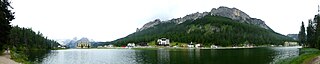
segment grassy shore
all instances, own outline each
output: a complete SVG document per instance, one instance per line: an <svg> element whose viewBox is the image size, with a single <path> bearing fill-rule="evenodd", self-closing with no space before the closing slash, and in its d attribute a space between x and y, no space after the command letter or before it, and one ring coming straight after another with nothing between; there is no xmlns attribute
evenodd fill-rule
<svg viewBox="0 0 320 64"><path fill-rule="evenodd" d="M296 57L286 58L288 59L281 60L275 64L307 64L312 63L315 59L317 57L320 55L320 51L318 49L312 48L301 48L300 51L300 55Z"/></svg>

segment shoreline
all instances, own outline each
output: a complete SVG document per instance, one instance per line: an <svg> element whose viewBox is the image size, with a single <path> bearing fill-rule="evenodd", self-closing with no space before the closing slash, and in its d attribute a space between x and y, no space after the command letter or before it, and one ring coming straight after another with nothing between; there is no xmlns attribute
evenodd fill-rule
<svg viewBox="0 0 320 64"><path fill-rule="evenodd" d="M286 59L283 59L275 63L278 64L319 64L320 62L320 50L315 48L300 48L299 55L295 57L290 57Z"/></svg>
<svg viewBox="0 0 320 64"><path fill-rule="evenodd" d="M256 46L254 47L219 47L215 48L207 47L198 47L200 48L192 47L193 48L185 47L105 47L91 48L81 48L84 49L244 49L257 48L270 47L268 46ZM303 48L300 46L290 46L287 48L293 48L291 47L296 48ZM80 48L73 48L76 49L82 49Z"/></svg>

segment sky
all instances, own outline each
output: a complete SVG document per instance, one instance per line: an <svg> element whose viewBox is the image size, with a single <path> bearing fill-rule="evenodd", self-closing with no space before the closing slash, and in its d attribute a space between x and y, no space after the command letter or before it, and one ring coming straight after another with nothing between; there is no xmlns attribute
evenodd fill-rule
<svg viewBox="0 0 320 64"><path fill-rule="evenodd" d="M320 1L316 0L11 0L11 4L15 13L15 19L11 23L11 25L17 25L23 27L31 28L35 31L40 31L45 36L51 39L57 40L66 39L71 39L75 37L79 38L84 37L98 41L112 41L116 39L124 37L136 31L137 28L140 28L146 23L156 19L167 20L174 18L182 17L188 14L199 12L209 12L213 8L217 8L221 6L226 6L232 8L234 7L241 10L246 13L251 17L260 19L264 21L272 29L277 32L285 35L299 32L302 20L304 21L306 26L308 19L314 18L314 15L318 13L318 6L320 3Z"/></svg>

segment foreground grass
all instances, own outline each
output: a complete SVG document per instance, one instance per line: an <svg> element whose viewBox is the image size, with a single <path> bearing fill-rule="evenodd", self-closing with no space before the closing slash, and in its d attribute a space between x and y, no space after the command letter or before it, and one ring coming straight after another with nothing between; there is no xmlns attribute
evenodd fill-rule
<svg viewBox="0 0 320 64"><path fill-rule="evenodd" d="M36 48L26 49L23 47L18 47L20 48L13 47L15 48L11 48L10 53L12 61L13 60L20 63L25 64L39 64L38 59L40 59L44 57L50 50L51 49L38 49ZM35 56L35 55L39 58L34 58Z"/></svg>
<svg viewBox="0 0 320 64"><path fill-rule="evenodd" d="M287 59L281 60L275 64L306 64L312 61L312 59L320 55L320 51L318 49L312 48L304 48L300 49L300 55L296 57L289 58Z"/></svg>
<svg viewBox="0 0 320 64"><path fill-rule="evenodd" d="M27 61L28 59L26 55L24 54L19 54L18 52L12 51L11 50L10 56L11 54L11 59L17 62L25 64L33 64L29 61Z"/></svg>

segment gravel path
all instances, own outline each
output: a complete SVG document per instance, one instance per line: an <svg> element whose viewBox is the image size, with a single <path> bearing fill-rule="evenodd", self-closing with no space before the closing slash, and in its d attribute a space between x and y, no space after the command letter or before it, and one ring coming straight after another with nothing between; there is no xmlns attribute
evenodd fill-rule
<svg viewBox="0 0 320 64"><path fill-rule="evenodd" d="M5 52L3 56L2 54L0 57L0 64L20 64L22 63L18 63L10 59L11 58L10 53L11 52Z"/></svg>
<svg viewBox="0 0 320 64"><path fill-rule="evenodd" d="M309 62L307 63L309 64L320 64L320 56L318 56L314 58Z"/></svg>

